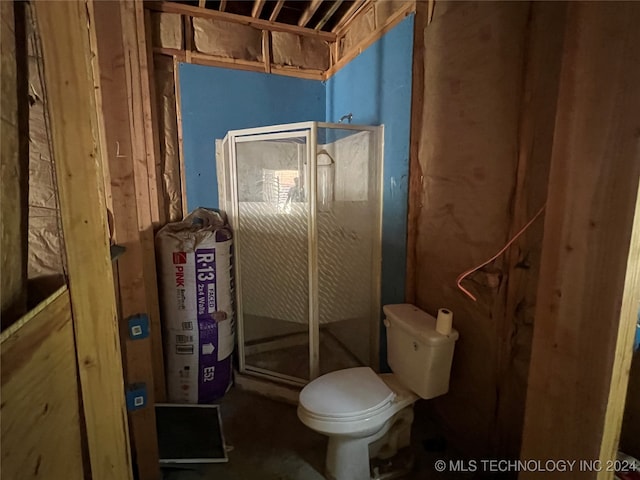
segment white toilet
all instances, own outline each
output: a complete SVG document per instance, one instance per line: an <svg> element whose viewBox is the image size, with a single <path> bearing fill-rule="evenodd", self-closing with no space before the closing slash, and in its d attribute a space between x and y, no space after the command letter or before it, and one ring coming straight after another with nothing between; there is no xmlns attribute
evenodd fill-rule
<svg viewBox="0 0 640 480"><path fill-rule="evenodd" d="M436 331L436 319L409 303L383 306L387 331L388 362L394 373L377 375L370 367L350 368L329 373L310 382L300 393L297 415L305 425L329 437L326 461L326 478L333 480L367 480L371 479L369 463L370 457L389 458L400 449L409 445L414 402L419 398L430 399L446 393L449 387L449 380L455 342L458 338L458 332L453 329L449 335L442 335Z"/></svg>

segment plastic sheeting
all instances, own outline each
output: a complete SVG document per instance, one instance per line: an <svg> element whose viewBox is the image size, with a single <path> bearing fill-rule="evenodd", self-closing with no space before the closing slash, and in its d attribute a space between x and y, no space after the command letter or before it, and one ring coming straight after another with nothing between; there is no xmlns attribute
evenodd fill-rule
<svg viewBox="0 0 640 480"><path fill-rule="evenodd" d="M29 22L29 34L28 48L29 62L28 66L30 107L29 114L29 183L28 276L30 280L39 279L39 284L52 284L44 288L47 290L54 289L63 283L62 276L64 269L62 234L60 226L60 213L55 182L55 173L51 153L45 106L45 94L43 90L42 63L39 47L39 38L32 22Z"/></svg>

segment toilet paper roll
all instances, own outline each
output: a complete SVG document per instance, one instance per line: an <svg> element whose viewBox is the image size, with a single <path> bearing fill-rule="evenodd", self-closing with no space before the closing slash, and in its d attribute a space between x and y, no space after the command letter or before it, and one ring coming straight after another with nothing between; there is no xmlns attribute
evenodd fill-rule
<svg viewBox="0 0 640 480"><path fill-rule="evenodd" d="M446 308L439 308L436 323L436 331L443 335L448 335L451 333L452 327L453 314L452 311Z"/></svg>

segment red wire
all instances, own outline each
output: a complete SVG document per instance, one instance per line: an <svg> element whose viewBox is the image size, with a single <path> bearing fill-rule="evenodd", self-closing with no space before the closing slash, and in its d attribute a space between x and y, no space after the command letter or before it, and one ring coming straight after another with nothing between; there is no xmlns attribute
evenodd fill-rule
<svg viewBox="0 0 640 480"><path fill-rule="evenodd" d="M459 275L456 282L459 289L461 290L474 301L477 300L475 296L461 285L461 283L467 276L490 263L497 258L511 246L531 225L542 213L547 205L545 203L528 223L496 254L488 260L481 264Z"/></svg>

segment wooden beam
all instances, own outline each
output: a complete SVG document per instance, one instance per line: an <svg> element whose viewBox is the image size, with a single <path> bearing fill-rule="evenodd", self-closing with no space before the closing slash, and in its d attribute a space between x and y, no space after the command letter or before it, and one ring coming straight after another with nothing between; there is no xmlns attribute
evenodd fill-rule
<svg viewBox="0 0 640 480"><path fill-rule="evenodd" d="M1 280L0 301L1 320L3 328L19 318L27 311L27 238L28 216L28 142L28 116L27 67L26 36L24 26L24 4L9 2L0 2L0 8L2 25L0 45L2 57L1 82L1 109L2 114L0 127L1 169L1 198L0 255L1 259L0 276Z"/></svg>
<svg viewBox="0 0 640 480"><path fill-rule="evenodd" d="M262 33L262 51L265 73L271 73L271 39L269 31L264 30Z"/></svg>
<svg viewBox="0 0 640 480"><path fill-rule="evenodd" d="M269 18L269 22L273 22L277 21L277 18L284 4L284 0L278 0Z"/></svg>
<svg viewBox="0 0 640 480"><path fill-rule="evenodd" d="M226 8L227 0L221 0L219 6L219 10L220 12L224 12Z"/></svg>
<svg viewBox="0 0 640 480"><path fill-rule="evenodd" d="M192 53L190 60L186 60L184 51L173 49L155 47L153 53L173 56L179 61L200 65L228 68L251 71L264 72L265 68L264 62L235 59L226 57L221 57L195 52ZM323 70L309 69L304 69L290 66L271 65L271 73L300 78L316 80L322 80L325 78Z"/></svg>
<svg viewBox="0 0 640 480"><path fill-rule="evenodd" d="M417 279L416 270L417 259L416 248L418 232L418 220L422 205L423 177L419 157L420 142L422 137L422 122L424 103L424 32L428 22L428 12L424 2L417 2L415 18L412 81L411 124L410 143L409 180L407 238L406 280L405 299L407 303L416 304L416 283Z"/></svg>
<svg viewBox="0 0 640 480"><path fill-rule="evenodd" d="M172 13L177 13L194 17L214 19L251 26L260 30L280 31L305 36L320 38L330 42L335 40L336 36L334 33L314 30L315 29L305 28L295 25L291 25L218 11L194 7L187 5L170 2L147 1L144 4L146 8L151 10Z"/></svg>
<svg viewBox="0 0 640 480"><path fill-rule="evenodd" d="M251 16L255 18L259 18L261 14L265 4L266 0L254 0L254 4L252 10Z"/></svg>
<svg viewBox="0 0 640 480"><path fill-rule="evenodd" d="M198 0L198 7L201 8L205 8L206 6L206 0Z"/></svg>
<svg viewBox="0 0 640 480"><path fill-rule="evenodd" d="M160 326L153 242L153 229L150 210L149 167L147 160L143 114L138 52L139 44L136 33L136 17L131 4L126 2L95 2L95 23L97 32L104 124L111 181L115 242L127 248L117 267L121 316L121 334L125 355L125 378L128 385L143 383L147 386L148 406L129 413L132 445L138 472L143 479L159 478L158 457L154 411L152 406L155 400L154 358L152 352L152 339L160 340ZM146 339L131 341L128 332L128 318L141 313L147 314L152 335ZM160 367L162 373L162 359L160 350Z"/></svg>
<svg viewBox="0 0 640 480"><path fill-rule="evenodd" d="M307 8L305 9L297 23L301 27L305 27L310 20L313 16L319 7L323 0L311 0L311 1Z"/></svg>
<svg viewBox="0 0 640 480"><path fill-rule="evenodd" d="M540 274L521 457L525 459L574 459L601 460L603 465L614 460L629 371L632 332L637 317L639 252L637 246L638 211L637 204L640 163L638 155L640 65L637 61L637 47L640 43L640 3L630 2L612 5L604 3L569 3L554 137ZM612 472L573 471L571 478L612 478ZM537 478L536 473L521 472L520 479ZM636 243L630 248L632 237Z"/></svg>
<svg viewBox="0 0 640 480"><path fill-rule="evenodd" d="M321 30L323 26L327 23L343 2L343 0L335 0L330 8L316 25L314 30Z"/></svg>
<svg viewBox="0 0 640 480"><path fill-rule="evenodd" d="M91 50L89 36L95 25L89 21L87 5L82 2L35 2L35 7L43 48L44 70L51 124L53 154L60 201L61 215L70 285L71 302L88 454L92 479L132 479L122 373L122 364L105 206L99 127L95 105L95 87L91 62L97 53Z"/></svg>
<svg viewBox="0 0 640 480"><path fill-rule="evenodd" d="M336 33L343 28L346 24L354 15L364 4L366 0L355 0L351 6L343 15L340 19L332 29L332 32Z"/></svg>
<svg viewBox="0 0 640 480"><path fill-rule="evenodd" d="M325 79L328 79L367 48L389 31L415 10L417 2L409 1L403 4L397 11L386 20L384 24L379 26L349 51L344 53L336 63L329 69L325 73Z"/></svg>

